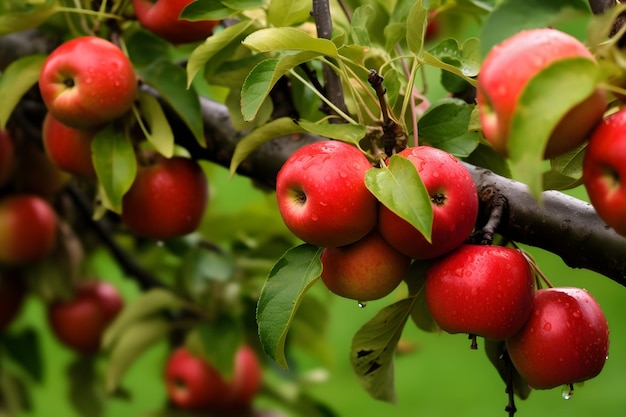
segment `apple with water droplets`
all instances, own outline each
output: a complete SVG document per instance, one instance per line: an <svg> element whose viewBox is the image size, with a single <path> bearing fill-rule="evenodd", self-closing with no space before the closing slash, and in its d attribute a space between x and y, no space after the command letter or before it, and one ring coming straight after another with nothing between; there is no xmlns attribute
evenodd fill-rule
<svg viewBox="0 0 626 417"><path fill-rule="evenodd" d="M582 58L596 62L594 57L584 44L574 37L557 29L547 28L536 28L519 32L493 47L482 63L477 84L477 102L483 134L496 151L504 155L508 155L508 142L513 116L517 109L517 102L524 89L535 75L557 61L572 58ZM590 133L601 120L607 104L606 94L598 88L585 99L571 108L560 121L550 135L544 153L544 158L553 158L574 149L585 141ZM545 95L551 95L550 91L545 91Z"/></svg>
<svg viewBox="0 0 626 417"><path fill-rule="evenodd" d="M133 104L138 90L137 81L132 63L122 50L108 40L93 36L82 36L63 43L48 56L42 67L39 79L39 88L45 105L55 118L64 124L78 128L91 128L103 125L127 113Z"/></svg>
<svg viewBox="0 0 626 417"><path fill-rule="evenodd" d="M180 44L201 41L211 35L214 29L220 22L219 20L207 20L191 21L179 18L182 12L193 0L133 0L133 7L139 23L144 27L160 37L174 44Z"/></svg>
<svg viewBox="0 0 626 417"><path fill-rule="evenodd" d="M510 357L517 370L530 386L536 389L549 389L564 385L585 381L598 375L604 367L609 350L609 327L605 316L598 302L584 289L572 287L554 287L536 291L530 316L518 333L506 339L506 346Z"/></svg>
<svg viewBox="0 0 626 417"><path fill-rule="evenodd" d="M276 184L276 196L280 213L285 224L295 236L310 244L325 247L336 247L350 244L366 236L377 223L378 201L365 185L365 174L372 166L363 153L354 146L339 141L329 140L308 144L297 150L287 159L277 175Z"/></svg>
<svg viewBox="0 0 626 417"><path fill-rule="evenodd" d="M626 236L626 186L625 182L626 176L626 109L621 109L604 120L593 133L591 137L583 159L583 172L582 179L590 201L601 218L619 234Z"/></svg>
<svg viewBox="0 0 626 417"><path fill-rule="evenodd" d="M435 261L426 271L425 295L426 301L433 318L442 329L449 333L464 333L484 337L491 340L502 340L513 335L524 325L530 314L533 305L534 285L534 273L529 263L523 254L515 249L498 246L476 245L464 244L454 251Z"/></svg>
<svg viewBox="0 0 626 417"><path fill-rule="evenodd" d="M461 162L448 152L430 146L419 146L406 149L397 154L410 160L414 165L431 199L433 211L431 242L427 241L420 231L382 204L379 213L379 229L383 237L400 252L414 259L431 259L442 255L456 248L468 238L474 227L478 213L478 199L476 186L469 172Z"/></svg>
<svg viewBox="0 0 626 417"><path fill-rule="evenodd" d="M331 292L343 297L363 302L379 299L391 293L401 282L410 264L411 259L397 251L383 239L379 232L375 229L365 237L351 244L340 247L325 247L321 254L322 270L321 278Z"/></svg>

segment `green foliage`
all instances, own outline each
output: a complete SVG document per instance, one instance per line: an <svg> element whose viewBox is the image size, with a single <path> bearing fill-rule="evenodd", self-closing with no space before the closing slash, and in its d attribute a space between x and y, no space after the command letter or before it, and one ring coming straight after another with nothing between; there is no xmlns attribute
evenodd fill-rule
<svg viewBox="0 0 626 417"><path fill-rule="evenodd" d="M12 62L0 75L0 96L4 102L0 108L0 129L4 129L10 117L23 95L38 81L40 71L47 56L38 54L36 55L29 55Z"/></svg>

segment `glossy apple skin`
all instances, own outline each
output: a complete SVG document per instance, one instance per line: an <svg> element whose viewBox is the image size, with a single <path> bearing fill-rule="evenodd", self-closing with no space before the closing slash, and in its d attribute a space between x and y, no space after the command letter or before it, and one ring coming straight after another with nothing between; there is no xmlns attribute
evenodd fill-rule
<svg viewBox="0 0 626 417"><path fill-rule="evenodd" d="M40 261L51 253L56 243L57 225L57 218L53 209L47 201L35 195L16 194L5 197L0 202L0 264L21 265L31 262Z"/></svg>
<svg viewBox="0 0 626 417"><path fill-rule="evenodd" d="M521 31L495 46L483 61L477 83L477 100L483 133L486 139L496 151L504 155L508 154L507 146L509 134L509 128L518 98L532 77L545 68L559 60L578 57L596 60L583 43L568 34L555 29L541 28ZM544 154L544 158L552 158L572 150L584 142L594 127L601 121L607 102L605 93L598 88L594 93L570 110L558 124L549 139Z"/></svg>
<svg viewBox="0 0 626 417"><path fill-rule="evenodd" d="M626 184L624 180L626 176L626 110L622 109L604 120L592 134L583 161L583 172L582 179L591 203L601 218L619 234L626 236Z"/></svg>
<svg viewBox="0 0 626 417"><path fill-rule="evenodd" d="M603 368L608 354L609 344L609 329L607 321L597 301L586 290L570 287L562 287L538 290L535 295L531 314L527 322L517 334L505 340L506 346L513 364L530 386L536 389L549 389L563 385L585 381L598 375Z"/></svg>
<svg viewBox="0 0 626 417"><path fill-rule="evenodd" d="M378 205L377 200L365 186L365 174L372 166L362 152L355 147L339 141L322 141L306 145L294 152L286 161L277 175L276 194L279 210L285 224L295 236L310 244L325 247L337 247L352 243L367 235L376 226Z"/></svg>
<svg viewBox="0 0 626 417"><path fill-rule="evenodd" d="M13 173L15 166L15 150L13 142L8 131L6 130L0 130L0 188L4 187L9 181Z"/></svg>
<svg viewBox="0 0 626 417"><path fill-rule="evenodd" d="M249 409L253 400L261 387L261 367L255 352L248 346L244 345L235 354L233 375L232 380L226 380L215 367L201 358L193 355L184 347L179 347L172 352L166 364L165 373L166 390L170 399L177 407L187 410L206 412L221 412L226 413L241 412Z"/></svg>
<svg viewBox="0 0 626 417"><path fill-rule="evenodd" d="M201 41L205 39L212 34L214 28L219 24L218 20L191 21L179 19L179 17L184 8L194 0L159 0L155 1L147 0L133 0L133 5L137 18L141 25L160 37L174 44L180 44Z"/></svg>
<svg viewBox="0 0 626 417"><path fill-rule="evenodd" d="M385 206L380 206L379 221L379 229L383 237L397 250L414 259L431 259L442 255L456 248L468 238L474 227L478 213L478 201L477 190L469 172L460 161L447 152L429 146L417 146L400 151L399 155L409 159L415 166L432 200L433 216L431 243L426 240L420 232Z"/></svg>
<svg viewBox="0 0 626 417"><path fill-rule="evenodd" d="M190 233L196 230L202 219L209 197L208 181L200 165L193 160L181 157L166 158L157 156L153 163L139 168L136 178L130 189L124 196L122 202L122 219L132 233L138 236L162 240Z"/></svg>
<svg viewBox="0 0 626 417"><path fill-rule="evenodd" d="M95 178L96 174L92 159L91 146L94 137L98 129L78 129L63 124L48 113L44 120L42 131L42 138L45 152L52 162L66 172L87 178Z"/></svg>
<svg viewBox="0 0 626 417"><path fill-rule="evenodd" d="M49 111L59 121L69 126L77 128L91 128L105 124L125 114L132 107L137 91L137 81L133 67L127 56L114 44L104 39L92 36L84 36L67 41L55 49L45 61L40 74L39 85L42 98Z"/></svg>
<svg viewBox="0 0 626 417"><path fill-rule="evenodd" d="M26 296L27 290L25 283L22 281L23 277L18 273L4 270L0 272L0 332L3 332L15 319L21 311Z"/></svg>
<svg viewBox="0 0 626 417"><path fill-rule="evenodd" d="M428 269L426 274L425 295L430 312L440 328L449 333L466 333L484 337L491 340L502 340L515 334L524 324L528 318L533 305L534 289L534 274L525 257L517 250L506 247L463 244L457 249L434 262Z"/></svg>
<svg viewBox="0 0 626 417"><path fill-rule="evenodd" d="M116 287L107 282L95 280L87 280L78 284L73 295L70 299L53 301L48 305L47 316L50 327L58 340L71 349L81 353L92 354L99 351L103 333L111 322L115 319L122 309L124 304L122 297Z"/></svg>
<svg viewBox="0 0 626 417"><path fill-rule="evenodd" d="M364 302L379 299L389 294L400 284L411 261L409 257L400 253L385 241L376 229L363 238L349 245L341 247L325 247L321 253L322 271L321 278L330 291L340 296Z"/></svg>

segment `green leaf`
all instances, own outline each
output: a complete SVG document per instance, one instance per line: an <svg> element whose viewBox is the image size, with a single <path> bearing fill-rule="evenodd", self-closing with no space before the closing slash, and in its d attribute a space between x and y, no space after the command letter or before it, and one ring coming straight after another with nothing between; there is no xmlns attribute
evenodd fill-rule
<svg viewBox="0 0 626 417"><path fill-rule="evenodd" d="M216 0L205 0L201 1L193 1L186 6L178 17L183 20L195 21L210 20L221 20L229 17L234 14L236 11L224 5L222 1Z"/></svg>
<svg viewBox="0 0 626 417"><path fill-rule="evenodd" d="M586 147L586 143L576 149L563 155L556 157L550 161L551 169L543 174L543 188L547 190L564 190L574 188L582 184L582 165Z"/></svg>
<svg viewBox="0 0 626 417"><path fill-rule="evenodd" d="M79 416L99 417L103 415L105 403L105 397L101 383L100 375L96 366L96 357L92 356L76 356L72 362L70 362L67 368L67 374L69 382L69 398L73 408L77 411Z"/></svg>
<svg viewBox="0 0 626 417"><path fill-rule="evenodd" d="M263 144L275 138L296 133L303 133L304 129L299 126L290 118L284 117L272 121L254 130L239 141L235 149L233 156L231 160L230 171L231 176L235 174L238 166L256 149Z"/></svg>
<svg viewBox="0 0 626 417"><path fill-rule="evenodd" d="M460 46L456 39L449 38L443 40L424 54L425 61L429 64L451 72L465 78L477 76L479 72L481 63L480 50L480 40L477 38L467 38Z"/></svg>
<svg viewBox="0 0 626 417"><path fill-rule="evenodd" d="M132 326L136 323L141 322L148 318L159 314L165 311L180 310L189 307L188 303L170 291L162 288L155 288L142 293L134 299L132 303L128 304L109 326L104 334L102 344L104 349L110 349L117 340Z"/></svg>
<svg viewBox="0 0 626 417"><path fill-rule="evenodd" d="M287 369L288 367L284 351L287 333L302 300L307 291L320 277L322 268L320 258L322 249L308 244L302 244L287 251L276 263L269 274L260 295L257 308L257 321L260 340L264 349L276 362L280 366Z"/></svg>
<svg viewBox="0 0 626 417"><path fill-rule="evenodd" d="M111 210L121 214L123 196L130 188L134 180L137 170L137 163L133 147L127 137L126 137L112 125L109 125L95 135L92 145L92 153L94 165L100 184L104 191Z"/></svg>
<svg viewBox="0 0 626 417"><path fill-rule="evenodd" d="M386 307L379 312L367 323L359 329L353 338L350 355L350 359L353 369L361 384L372 397L379 400L395 403L396 397L394 375L394 363L397 344L415 303L415 298L406 298Z"/></svg>
<svg viewBox="0 0 626 417"><path fill-rule="evenodd" d="M365 125L346 124L315 123L305 120L300 120L296 123L305 130L310 133L332 139L338 140L352 144L357 145L360 140L366 135L367 129Z"/></svg>
<svg viewBox="0 0 626 417"><path fill-rule="evenodd" d="M428 9L424 7L422 0L418 0L410 10L407 18L406 29L406 35L407 45L410 51L416 56L421 56L423 48L425 29L427 24L428 14Z"/></svg>
<svg viewBox="0 0 626 417"><path fill-rule="evenodd" d="M588 2L584 0L527 0L523 1L515 0L505 0L488 16L482 28L481 38L481 56L486 56L492 47L513 35L525 29L548 27L567 19L591 14Z"/></svg>
<svg viewBox="0 0 626 417"><path fill-rule="evenodd" d="M278 58L267 59L258 63L247 76L243 84L241 92L241 111L245 121L250 121L254 120L261 106L269 94L276 82L291 69L303 63L320 56L319 53L306 51L294 54L285 54Z"/></svg>
<svg viewBox="0 0 626 417"><path fill-rule="evenodd" d="M274 0L269 3L268 14L268 19L272 26L279 27L294 26L305 22L310 18L311 2L310 0Z"/></svg>
<svg viewBox="0 0 626 417"><path fill-rule="evenodd" d="M36 54L23 57L13 62L6 67L4 71L0 72L0 97L2 97L2 104L0 107L0 129L4 129L13 111L23 96L31 87L37 83L43 64L48 56ZM0 23L0 28L2 27L2 23Z"/></svg>
<svg viewBox="0 0 626 417"><path fill-rule="evenodd" d="M146 67L138 69L137 72L144 82L154 88L171 109L183 120L201 146L206 146L203 129L203 122L199 98L197 93L193 87L187 88L186 80L187 76L185 70L181 67L164 58L154 62Z"/></svg>
<svg viewBox="0 0 626 417"><path fill-rule="evenodd" d="M438 325L432 316L426 302L424 287L426 279L426 272L430 264L430 261L414 261L411 265L405 279L408 287L408 292L410 296L415 297L415 304L411 311L411 318L415 325L420 329L427 332L434 332L440 330Z"/></svg>
<svg viewBox="0 0 626 417"><path fill-rule="evenodd" d="M8 13L0 14L0 37L12 33L18 32L37 27L44 22L54 14L59 11L59 6L55 0L47 0L33 6L34 2L29 2L23 6L20 10L12 10Z"/></svg>
<svg viewBox="0 0 626 417"><path fill-rule="evenodd" d="M330 319L329 309L327 303L313 296L308 295L303 298L289 330L289 338L290 342L311 355L324 366L332 367L334 357L333 348L324 336L327 332Z"/></svg>
<svg viewBox="0 0 626 417"><path fill-rule="evenodd" d="M366 186L377 198L382 204L415 227L430 242L432 229L433 213L430 197L413 163L406 158L394 154L389 160L389 165L382 168L371 168L366 172L365 181Z"/></svg>
<svg viewBox="0 0 626 417"><path fill-rule="evenodd" d="M510 179L512 176L507 159L501 154L495 151L492 146L483 143L479 143L478 147L464 160L473 165L488 169L499 175L503 176Z"/></svg>
<svg viewBox="0 0 626 417"><path fill-rule="evenodd" d="M470 105L459 99L444 99L430 107L428 111L420 119L418 123L419 139L421 145L427 144L444 150L458 157L466 157L472 153L476 148L480 140L480 133L469 131L469 125L475 105Z"/></svg>
<svg viewBox="0 0 626 417"><path fill-rule="evenodd" d="M316 38L299 29L288 27L270 28L257 30L248 36L242 43L250 49L257 52L268 52L294 50L295 51L308 51L332 57L336 57L338 54L337 48L331 40Z"/></svg>
<svg viewBox="0 0 626 417"><path fill-rule="evenodd" d="M189 88L197 73L214 57L226 48L231 49L239 45L240 43L254 25L254 21L244 21L233 25L220 32L213 35L200 45L193 50L189 57L186 68L187 78L187 87Z"/></svg>
<svg viewBox="0 0 626 417"><path fill-rule="evenodd" d="M170 43L151 32L147 30L138 30L132 32L126 41L126 47L133 66L137 69L145 67L160 59L169 55L172 47Z"/></svg>
<svg viewBox="0 0 626 417"><path fill-rule="evenodd" d="M5 332L0 339L0 343L8 358L16 364L32 378L37 382L42 382L44 370L42 359L40 342L38 333L33 328L27 328L20 331L12 332Z"/></svg>
<svg viewBox="0 0 626 417"><path fill-rule="evenodd" d="M544 149L551 133L559 122L569 110L592 94L595 89L599 75L599 68L594 62L586 58L571 58L557 61L541 71L530 80L518 99L516 109L512 116L508 145L508 150L513 178L528 185L533 196L539 200L542 189L542 165Z"/></svg>
<svg viewBox="0 0 626 417"><path fill-rule="evenodd" d="M170 322L161 317L154 317L139 321L133 322L120 336L112 349L108 359L105 376L105 388L107 392L111 393L115 391L124 375L136 360L140 356L151 346L165 339L172 327Z"/></svg>
<svg viewBox="0 0 626 417"><path fill-rule="evenodd" d="M374 14L374 8L370 5L363 5L354 10L351 22L351 35L353 40L356 45L366 46L366 47L370 46L371 41L370 40L368 26L367 27L368 22Z"/></svg>
<svg viewBox="0 0 626 417"><path fill-rule="evenodd" d="M146 120L149 129L147 139L155 148L159 153L168 158L172 157L174 153L174 135L163 110L158 100L154 96L141 91L138 97L144 119Z"/></svg>
<svg viewBox="0 0 626 417"><path fill-rule="evenodd" d="M232 378L234 367L234 359L236 351L241 345L244 338L243 331L240 321L229 315L222 314L210 323L203 321L198 324L195 329L201 342L203 348L201 352L198 352L207 362L213 364L220 373L228 379Z"/></svg>

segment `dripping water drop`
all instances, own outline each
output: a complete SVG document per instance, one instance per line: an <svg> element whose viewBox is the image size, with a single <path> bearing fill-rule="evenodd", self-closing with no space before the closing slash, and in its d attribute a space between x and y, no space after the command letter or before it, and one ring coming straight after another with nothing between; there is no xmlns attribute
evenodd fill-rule
<svg viewBox="0 0 626 417"><path fill-rule="evenodd" d="M365 308L367 305L367 303L363 301L358 301L358 307L361 308Z"/></svg>
<svg viewBox="0 0 626 417"><path fill-rule="evenodd" d="M573 395L574 389L572 384L568 384L570 385L564 385L562 389L562 395L563 399L567 400L571 399Z"/></svg>

